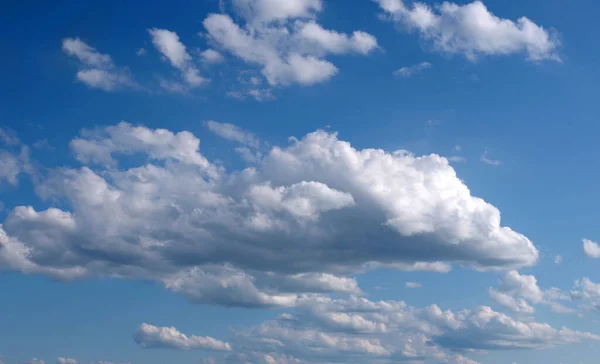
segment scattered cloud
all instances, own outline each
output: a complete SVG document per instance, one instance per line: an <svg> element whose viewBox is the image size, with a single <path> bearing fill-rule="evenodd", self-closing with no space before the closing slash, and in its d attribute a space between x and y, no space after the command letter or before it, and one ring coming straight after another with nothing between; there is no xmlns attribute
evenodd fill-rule
<svg viewBox="0 0 600 364"><path fill-rule="evenodd" d="M554 263L557 265L560 265L562 263L563 259L564 258L560 255L556 255L554 259Z"/></svg>
<svg viewBox="0 0 600 364"><path fill-rule="evenodd" d="M323 297L308 297L299 301L294 314L286 313L273 320L267 321L246 330L236 332L232 342L232 352L226 354L223 362L234 363L248 361L262 363L265 355L277 355L299 363L350 362L378 363L403 362L478 363L458 353L478 352L482 353L493 350L531 350L589 340L598 341L600 337L591 333L575 331L567 328L556 329L547 324L530 320L517 320L484 306L471 310L452 311L442 309L436 305L419 308L411 306L401 301L371 301L365 298L351 297L344 299L334 299Z"/></svg>
<svg viewBox="0 0 600 364"><path fill-rule="evenodd" d="M394 76L398 77L407 78L412 76L432 67L432 64L428 62L423 62L416 65L403 67L393 72Z"/></svg>
<svg viewBox="0 0 600 364"><path fill-rule="evenodd" d="M489 152L485 151L481 154L480 160L484 163L493 166L498 166L502 164L502 162L501 161L492 159L488 157L488 153Z"/></svg>
<svg viewBox="0 0 600 364"><path fill-rule="evenodd" d="M584 252L588 257L595 258L600 258L600 246L595 242L591 240L587 239L583 239L583 246Z"/></svg>
<svg viewBox="0 0 600 364"><path fill-rule="evenodd" d="M206 125L209 130L219 136L225 139L237 142L248 146L254 148L258 148L260 145L260 140L254 135L240 128L233 124L227 123L223 123L211 120L206 122Z"/></svg>
<svg viewBox="0 0 600 364"><path fill-rule="evenodd" d="M76 360L71 358L60 357L58 358L57 359L57 364L77 364L77 362Z"/></svg>
<svg viewBox="0 0 600 364"><path fill-rule="evenodd" d="M135 83L124 69L117 69L114 64L110 56L99 52L78 38L64 38L62 44L62 48L65 53L79 60L81 69L76 73L77 80L92 88L97 88L106 91L115 91L120 89L136 87Z"/></svg>
<svg viewBox="0 0 600 364"><path fill-rule="evenodd" d="M456 151L461 151L462 147L460 145L456 145L453 149Z"/></svg>
<svg viewBox="0 0 600 364"><path fill-rule="evenodd" d="M500 210L472 194L445 158L433 154L417 157L405 151L389 153L379 149L357 149L334 133L320 130L290 141L289 145L272 147L257 165L232 172L210 162L199 150L200 140L188 131L174 132L121 123L113 126L84 131L69 144L76 159L84 165L78 168L51 168L36 182L35 191L44 199L61 199L63 207L38 210L31 206L18 206L12 209L0 228L0 268L47 275L65 280L101 276L153 280L193 301L219 305L252 307L295 306L304 296L325 293L360 294L353 275L380 268L448 272L455 263L476 269L516 268L536 264L538 251L528 238L501 224ZM230 139L249 146L259 142L240 129L218 123L213 128ZM128 160L123 168L120 158L135 155L135 164Z"/></svg>
<svg viewBox="0 0 600 364"><path fill-rule="evenodd" d="M405 285L408 288L418 288L422 287L422 284L417 282L406 282Z"/></svg>
<svg viewBox="0 0 600 364"><path fill-rule="evenodd" d="M192 58L186 49L185 45L181 42L177 33L164 29L153 28L148 30L155 48L169 61L171 65L180 71L181 76L187 87L194 88L204 85L210 81L209 79L201 76L199 70L193 63ZM169 91L173 91L173 87L164 88Z"/></svg>
<svg viewBox="0 0 600 364"><path fill-rule="evenodd" d="M140 48L136 50L136 55L139 56L143 56L147 54L147 52L145 48Z"/></svg>
<svg viewBox="0 0 600 364"><path fill-rule="evenodd" d="M166 348L184 350L199 350L197 349L216 351L230 351L232 347L228 343L209 337L196 336L194 335L188 337L180 332L174 327L158 327L145 323L143 323L134 334L134 341L138 344L145 348Z"/></svg>
<svg viewBox="0 0 600 364"><path fill-rule="evenodd" d="M269 101L275 99L275 98L271 90L269 89L252 88L244 91L231 91L227 93L227 96L240 100L244 100L250 98L260 102Z"/></svg>
<svg viewBox="0 0 600 364"><path fill-rule="evenodd" d="M247 63L260 67L261 72L271 86L284 86L293 84L308 85L327 81L338 72L338 68L324 57L329 54L367 54L378 48L376 38L362 31L355 31L351 34L340 33L336 31L325 29L316 22L316 17L322 8L321 0L235 0L232 8L245 24L239 25L227 14L211 14L203 22L208 37L215 46L234 55Z"/></svg>
<svg viewBox="0 0 600 364"><path fill-rule="evenodd" d="M32 358L28 360L27 360L21 363L24 364L45 364L45 361L41 359L36 358Z"/></svg>
<svg viewBox="0 0 600 364"><path fill-rule="evenodd" d="M498 289L490 288L489 292L492 299L497 303L514 312L519 314L530 315L535 312L534 304L542 304L548 306L554 313L569 314L574 313L576 311L558 302L559 301L570 301L570 297L557 288L551 288L544 291L538 286L536 277L532 275L524 275L520 274L516 271L512 270L505 273L501 280Z"/></svg>
<svg viewBox="0 0 600 364"><path fill-rule="evenodd" d="M205 63L212 64L220 63L224 61L224 57L218 52L212 49L208 49L199 53L202 59Z"/></svg>
<svg viewBox="0 0 600 364"><path fill-rule="evenodd" d="M450 156L447 158L450 162L457 163L466 163L467 161L467 159L465 157L461 156Z"/></svg>
<svg viewBox="0 0 600 364"><path fill-rule="evenodd" d="M557 50L560 44L555 30L543 28L524 16L515 21L498 17L491 13L481 1L475 1L463 5L450 2L444 2L440 5L433 7L425 3L416 1L409 4L402 0L375 0L384 12L384 17L400 25L409 32L417 32L423 40L427 41L433 50L450 54L460 54L473 61L482 56L504 55L524 53L529 61L541 61L546 60L561 61Z"/></svg>

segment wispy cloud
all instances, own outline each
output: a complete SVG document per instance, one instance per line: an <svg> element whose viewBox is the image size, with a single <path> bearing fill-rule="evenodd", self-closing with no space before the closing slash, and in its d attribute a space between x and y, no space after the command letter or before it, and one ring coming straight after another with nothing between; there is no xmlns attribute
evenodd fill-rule
<svg viewBox="0 0 600 364"><path fill-rule="evenodd" d="M423 71L432 67L432 64L428 62L423 62L416 65L410 66L401 67L401 68L393 72L393 75L397 77L407 78L412 76Z"/></svg>

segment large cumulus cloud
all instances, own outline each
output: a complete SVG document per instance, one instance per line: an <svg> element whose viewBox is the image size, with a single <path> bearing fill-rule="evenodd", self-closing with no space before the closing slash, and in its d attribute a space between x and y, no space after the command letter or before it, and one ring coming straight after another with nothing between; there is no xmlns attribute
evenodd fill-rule
<svg viewBox="0 0 600 364"><path fill-rule="evenodd" d="M437 155L415 156L404 151L388 152L377 149L356 149L333 133L318 130L284 147L273 147L256 166L230 172L211 162L200 153L200 140L190 132L174 132L121 123L107 128L85 131L70 144L76 158L83 166L79 168L55 168L35 182L38 195L55 202L55 207L43 210L30 206L15 206L0 229L0 266L29 273L47 274L63 279L103 276L152 279L197 301L225 305L262 306L294 306L304 295L331 292L361 294L352 275L382 266L409 269L448 270L451 264L460 264L477 269L511 268L535 264L539 253L530 240L501 223L499 209L473 195L444 158Z"/></svg>

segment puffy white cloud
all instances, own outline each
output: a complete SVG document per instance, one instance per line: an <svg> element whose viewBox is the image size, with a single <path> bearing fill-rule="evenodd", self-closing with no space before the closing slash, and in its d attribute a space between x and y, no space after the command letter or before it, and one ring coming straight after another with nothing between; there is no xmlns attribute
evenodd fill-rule
<svg viewBox="0 0 600 364"><path fill-rule="evenodd" d="M36 192L42 197L60 200L62 209L54 208L39 211L30 206L16 206L0 228L0 266L28 273L48 274L63 279L97 276L150 279L195 301L221 305L260 306L293 306L307 295L331 292L359 295L360 291L352 276L368 270L383 268L448 272L453 262L477 269L509 268L531 265L537 261L538 251L528 238L500 224L500 213L495 207L472 195L445 158L435 155L417 157L402 151L391 153L376 149L356 149L333 133L322 131L311 133L285 147L273 147L257 166L229 172L209 162L199 151L200 141L193 134L121 124L85 132L71 142L71 148L83 167L50 169L45 177L36 181Z"/></svg>
<svg viewBox="0 0 600 364"><path fill-rule="evenodd" d="M245 131L233 124L227 123L223 123L211 120L205 122L208 129L217 135L228 140L235 141L253 148L258 148L260 145L260 140L254 135L246 131Z"/></svg>
<svg viewBox="0 0 600 364"><path fill-rule="evenodd" d="M77 57L83 64L90 66L104 68L110 68L114 67L112 59L109 55L99 53L96 49L88 45L78 38L65 38L62 45L63 51L69 55Z"/></svg>
<svg viewBox="0 0 600 364"><path fill-rule="evenodd" d="M78 59L82 68L76 75L77 80L92 88L97 88L106 91L112 91L124 88L137 86L125 70L116 68L110 56L105 54L100 53L94 48L77 38L64 38L62 44L62 48L65 53Z"/></svg>
<svg viewBox="0 0 600 364"><path fill-rule="evenodd" d="M588 310L600 311L600 283L596 283L586 277L575 281L575 286L571 293L571 297L576 300L580 300L583 301L581 308Z"/></svg>
<svg viewBox="0 0 600 364"><path fill-rule="evenodd" d="M544 291L538 286L536 277L532 275L522 275L513 270L507 272L502 278L498 289L490 288L489 292L492 299L501 305L516 313L527 315L533 314L535 310L530 304L542 304L550 307L551 310L556 313L567 314L574 313L574 310L556 301L563 300L570 300L567 295L557 288L553 287Z"/></svg>
<svg viewBox="0 0 600 364"><path fill-rule="evenodd" d="M422 62L416 65L403 67L393 72L394 76L399 77L407 78L412 76L426 69L428 69L432 67L431 63L427 62Z"/></svg>
<svg viewBox="0 0 600 364"><path fill-rule="evenodd" d="M71 358L60 357L58 358L57 359L57 364L77 364L77 362L76 360Z"/></svg>
<svg viewBox="0 0 600 364"><path fill-rule="evenodd" d="M446 53L461 54L471 60L475 60L482 55L505 55L519 53L527 53L527 59L533 61L551 60L560 61L557 51L559 42L554 31L543 28L526 17L521 17L515 21L498 17L491 13L481 1L475 1L462 5L450 2L444 2L440 5L434 7L422 2L414 2L409 5L401 0L375 0L389 18L405 27L409 31L417 31L423 39L429 42L435 50Z"/></svg>
<svg viewBox="0 0 600 364"><path fill-rule="evenodd" d="M588 239L583 239L583 246L584 252L588 257L595 258L600 258L600 246L595 242Z"/></svg>
<svg viewBox="0 0 600 364"><path fill-rule="evenodd" d="M197 336L193 335L189 337L179 331L174 327L157 327L143 322L133 336L136 343L145 348L167 348L185 350L195 350L199 349L217 351L231 351L231 344L209 337Z"/></svg>
<svg viewBox="0 0 600 364"><path fill-rule="evenodd" d="M224 57L218 52L212 49L208 49L206 50L201 52L200 55L205 63L213 64L220 63L224 61Z"/></svg>
<svg viewBox="0 0 600 364"><path fill-rule="evenodd" d="M331 30L325 29L314 20L321 7L321 0L295 0L291 1L275 0L235 0L233 9L247 21L244 25L237 25L230 16L225 14L211 14L204 21L204 26L208 35L214 44L248 63L259 66L263 75L271 86L297 84L310 85L328 80L338 72L338 67L323 58L328 54L343 54L350 53L367 54L378 48L376 37L362 31L355 31L350 35ZM235 92L232 96L239 95Z"/></svg>
<svg viewBox="0 0 600 364"><path fill-rule="evenodd" d="M148 30L149 34L151 35L153 44L160 53L169 60L172 66L178 69L181 73L183 79L189 87L198 87L207 83L209 79L202 77L199 71L193 64L192 58L186 49L185 45L180 41L179 37L175 32L163 29L153 28Z"/></svg>

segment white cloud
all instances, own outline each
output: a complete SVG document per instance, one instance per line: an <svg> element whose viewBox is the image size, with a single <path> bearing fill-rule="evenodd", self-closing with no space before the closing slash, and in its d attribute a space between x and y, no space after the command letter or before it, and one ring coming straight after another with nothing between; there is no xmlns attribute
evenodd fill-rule
<svg viewBox="0 0 600 364"><path fill-rule="evenodd" d="M78 71L76 76L78 80L93 88L98 88L107 91L112 91L122 86L131 86L132 84L130 78L125 74L121 74L102 69L87 69Z"/></svg>
<svg viewBox="0 0 600 364"><path fill-rule="evenodd" d="M240 100L244 100L248 98L251 98L255 100L260 102L272 100L275 98L271 90L269 89L265 89L253 88L243 91L231 91L227 93L227 96Z"/></svg>
<svg viewBox="0 0 600 364"><path fill-rule="evenodd" d="M149 34L151 35L153 44L160 53L169 60L172 66L179 70L183 79L190 88L199 87L209 82L210 80L201 76L199 70L194 66L192 58L187 51L185 45L180 41L179 37L175 32L163 29L153 28L148 30Z"/></svg>
<svg viewBox="0 0 600 364"><path fill-rule="evenodd" d="M600 258L600 246L595 242L588 239L583 239L583 248L585 253L588 257L595 258Z"/></svg>
<svg viewBox="0 0 600 364"><path fill-rule="evenodd" d="M489 152L485 151L481 154L480 158L481 162L493 166L498 166L502 164L502 162L501 161L492 159L488 157L488 153Z"/></svg>
<svg viewBox="0 0 600 364"><path fill-rule="evenodd" d="M195 350L199 349L217 351L231 351L231 344L209 337L197 336L193 335L189 337L179 331L174 327L158 327L145 323L143 323L134 334L134 341L145 348L168 348L184 350Z"/></svg>
<svg viewBox="0 0 600 364"><path fill-rule="evenodd" d="M58 358L57 359L57 364L77 364L77 362L76 360L71 358L60 357Z"/></svg>
<svg viewBox="0 0 600 364"><path fill-rule="evenodd" d="M418 288L422 287L422 284L417 282L406 282L405 285L408 288Z"/></svg>
<svg viewBox="0 0 600 364"><path fill-rule="evenodd" d="M491 13L481 1L476 1L462 5L450 2L444 2L440 5L432 7L422 2L414 2L409 5L401 0L373 0L377 2L388 18L401 25L408 31L415 31L437 51L453 54L461 54L471 60L475 60L480 56L525 53L528 60L534 61L551 60L560 61L557 51L559 42L554 31L545 29L537 25L526 17L521 17L515 21L500 18Z"/></svg>
<svg viewBox="0 0 600 364"><path fill-rule="evenodd" d="M457 353L476 351L530 349L538 349L588 340L599 341L600 337L591 333L574 331L567 328L556 329L547 324L529 320L519 321L485 306L472 310L443 310L436 305L419 308L410 306L401 301L371 301L365 298L350 297L346 299L334 299L322 297L308 297L300 300L294 314L282 314L277 319L265 322L249 329L237 332L232 343L234 350L225 357L225 362L263 362L252 358L259 358L265 355L284 355L304 363L349 362L379 363L404 362L477 363Z"/></svg>
<svg viewBox="0 0 600 364"><path fill-rule="evenodd" d="M574 313L574 310L561 304L556 301L563 300L569 300L569 297L557 288L551 288L544 291L538 286L536 277L532 275L522 275L513 270L505 273L500 281L500 285L497 290L492 288L489 289L490 297L497 303L516 313L530 315L534 313L535 309L531 304L542 304L548 306L555 313L567 314Z"/></svg>
<svg viewBox="0 0 600 364"><path fill-rule="evenodd" d="M23 364L45 364L45 361L41 359L35 358L31 358L31 359L24 361Z"/></svg>
<svg viewBox="0 0 600 364"><path fill-rule="evenodd" d="M133 88L137 86L125 70L116 68L110 56L105 54L101 54L94 48L77 38L64 38L62 44L62 48L65 53L78 59L83 69L79 70L76 75L77 80L92 88L97 88L106 91L113 91L125 88Z"/></svg>
<svg viewBox="0 0 600 364"><path fill-rule="evenodd" d="M314 14L322 9L322 0L233 0L233 4L242 15L249 21L260 22L282 21L290 18L312 18Z"/></svg>
<svg viewBox="0 0 600 364"><path fill-rule="evenodd" d="M258 148L260 145L260 140L254 135L250 133L245 131L233 124L227 123L223 123L211 120L206 122L208 129L217 135L228 140L235 141L253 148Z"/></svg>
<svg viewBox="0 0 600 364"><path fill-rule="evenodd" d="M423 62L416 65L403 67L393 72L394 76L399 77L407 78L419 73L424 70L428 69L432 67L431 63L427 62Z"/></svg>
<svg viewBox="0 0 600 364"><path fill-rule="evenodd" d="M174 132L121 123L115 126L85 131L70 143L73 154L84 167L49 169L43 178L36 180L36 192L44 199L60 199L63 207L38 210L31 206L14 207L0 228L0 266L28 273L48 274L63 279L103 276L154 280L194 301L223 305L254 306L293 306L307 294L333 292L357 294L359 290L351 276L370 270L383 268L448 272L454 262L477 270L529 266L538 260L538 251L526 237L501 224L500 213L495 207L472 195L445 158L435 155L416 157L404 151L390 153L377 149L356 149L333 133L318 130L283 147L273 147L255 167L229 172L207 160L199 151L200 139L186 131ZM245 133L232 133L230 138L252 144Z"/></svg>
<svg viewBox="0 0 600 364"><path fill-rule="evenodd" d="M562 263L563 259L564 258L560 255L556 255L554 259L554 263L558 265L560 265Z"/></svg>
<svg viewBox="0 0 600 364"><path fill-rule="evenodd" d="M101 54L94 48L77 38L65 38L62 45L63 51L69 55L77 57L83 64L94 67L105 68L110 68L114 67L113 61L109 55Z"/></svg>
<svg viewBox="0 0 600 364"><path fill-rule="evenodd" d="M581 300L585 302L581 307L584 309L589 310L600 311L600 283L596 283L586 277L575 281L575 286L571 293L572 298L576 300Z"/></svg>
<svg viewBox="0 0 600 364"><path fill-rule="evenodd" d="M208 49L206 50L201 52L200 55L205 63L213 64L220 63L224 61L224 57L218 52L212 49Z"/></svg>
<svg viewBox="0 0 600 364"><path fill-rule="evenodd" d="M451 162L456 163L466 163L467 161L467 159L465 157L461 156L450 156L446 158Z"/></svg>
<svg viewBox="0 0 600 364"><path fill-rule="evenodd" d="M136 55L139 56L143 56L147 54L147 52L145 48L140 48L136 50Z"/></svg>
<svg viewBox="0 0 600 364"><path fill-rule="evenodd" d="M328 80L338 72L338 68L332 63L323 58L328 54L345 54L350 53L367 54L378 48L375 37L362 31L355 31L350 35L331 30L325 29L314 20L321 9L321 0L295 0L291 1L275 0L236 0L233 7L247 22L243 25L237 25L229 15L221 14L210 14L203 23L210 40L217 46L231 53L245 62L259 66L263 75L271 86L296 84L310 85Z"/></svg>

